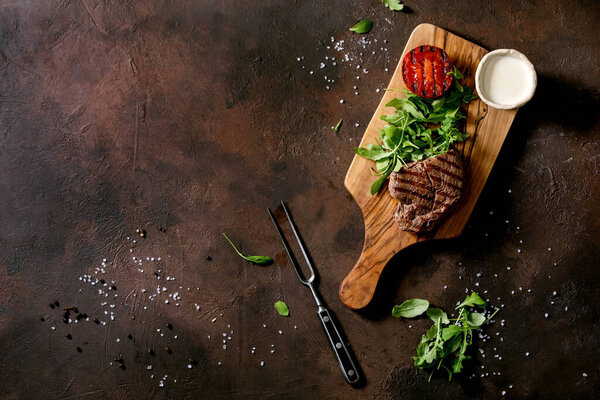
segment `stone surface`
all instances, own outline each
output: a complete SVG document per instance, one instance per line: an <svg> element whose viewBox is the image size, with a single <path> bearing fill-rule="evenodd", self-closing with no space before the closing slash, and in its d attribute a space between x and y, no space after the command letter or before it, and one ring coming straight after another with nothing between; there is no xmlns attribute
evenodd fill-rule
<svg viewBox="0 0 600 400"><path fill-rule="evenodd" d="M590 399L598 396L599 320L600 213L599 34L600 5L595 1L469 2L410 1L408 13L393 13L378 0L331 2L190 2L65 0L44 2L2 2L0 10L0 186L0 397L7 399L111 398L410 399L503 398L553 398ZM515 48L528 55L540 76L536 97L520 111L464 235L455 241L420 244L396 256L387 268L373 306L360 314L344 308L337 298L338 286L361 252L363 229L360 211L343 189L343 179L357 143L377 104L412 28L429 21L490 49ZM449 311L467 290L477 290L502 309L487 341L475 340L486 356L475 354L465 373L449 383L440 374L427 383L427 374L413 367L411 357L428 320L396 320L389 315L394 303L420 296ZM323 297L342 323L366 377L366 385L354 390L344 382L322 332L310 294L296 279L264 208L277 206L280 199L286 199L316 263ZM244 252L273 255L275 263L268 267L251 266L238 258L220 234L226 231ZM362 17L373 20L373 30L364 37L346 30ZM62 308L74 305L91 320L84 320L64 324ZM272 304L285 299L291 310L290 318L279 317ZM106 282L93 285L78 278L87 274ZM345 121L337 134L331 128L341 118ZM136 234L136 229L146 229L146 239ZM132 256L141 257L144 265L134 264ZM343 52L332 48L341 39Z"/></svg>

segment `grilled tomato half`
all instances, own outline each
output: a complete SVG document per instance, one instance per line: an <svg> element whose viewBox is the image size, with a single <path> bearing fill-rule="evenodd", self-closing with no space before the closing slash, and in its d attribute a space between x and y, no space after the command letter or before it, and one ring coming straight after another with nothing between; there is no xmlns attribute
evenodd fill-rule
<svg viewBox="0 0 600 400"><path fill-rule="evenodd" d="M419 96L429 98L435 98L444 94L451 86L453 82L453 64L447 54L443 49L434 46L424 45L415 48L407 53L404 58L402 64L402 73L404 82L408 90Z"/></svg>

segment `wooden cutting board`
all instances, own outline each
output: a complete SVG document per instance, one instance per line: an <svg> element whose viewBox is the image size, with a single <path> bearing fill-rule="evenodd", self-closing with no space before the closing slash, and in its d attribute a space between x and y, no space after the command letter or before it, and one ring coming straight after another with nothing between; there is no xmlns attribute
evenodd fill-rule
<svg viewBox="0 0 600 400"><path fill-rule="evenodd" d="M466 189L460 201L434 231L424 235L417 235L400 230L393 218L398 202L390 196L386 186L375 196L370 195L370 186L375 179L368 169L374 166L374 162L355 155L345 179L345 186L361 208L365 224L365 242L360 258L340 286L339 295L345 305L353 309L362 309L372 300L380 276L388 261L399 251L417 242L433 239L454 238L461 234L464 229L491 170L516 114L517 110L502 111L489 107L478 99L468 105L465 129L469 134L469 139L457 146L467 164L466 175ZM474 88L475 73L480 60L486 54L487 50L431 24L421 24L415 28L409 39L388 87L399 89L405 89L401 71L401 62L407 52L420 45L433 45L445 49L450 58L464 75L462 84ZM380 119L380 115L391 114L396 110L384 105L396 97L405 97L402 92L386 91L363 136L360 147L364 147L368 143L375 143L375 138L379 137L379 129L385 126L386 122Z"/></svg>

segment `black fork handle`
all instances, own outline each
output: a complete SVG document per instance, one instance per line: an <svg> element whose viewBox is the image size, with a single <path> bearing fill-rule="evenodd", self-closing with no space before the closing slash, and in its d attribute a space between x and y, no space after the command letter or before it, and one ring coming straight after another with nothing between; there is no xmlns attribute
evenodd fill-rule
<svg viewBox="0 0 600 400"><path fill-rule="evenodd" d="M341 331L338 326L332 318L329 312L326 308L320 308L318 312L323 327L327 335L329 341L345 379L350 384L355 384L359 382L360 378L359 372L357 369L353 354L349 350L347 345L342 339Z"/></svg>

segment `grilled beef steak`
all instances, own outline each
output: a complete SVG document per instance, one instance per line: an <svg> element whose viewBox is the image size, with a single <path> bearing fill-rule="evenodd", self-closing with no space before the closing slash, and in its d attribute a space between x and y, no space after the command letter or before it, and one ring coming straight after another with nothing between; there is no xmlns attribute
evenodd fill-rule
<svg viewBox="0 0 600 400"><path fill-rule="evenodd" d="M405 165L400 171L391 174L389 184L390 195L400 201L394 217L402 230L418 233L431 231L438 221L445 217L452 205L456 203L462 195L465 177L463 160L458 152L453 149L441 155Z"/></svg>

